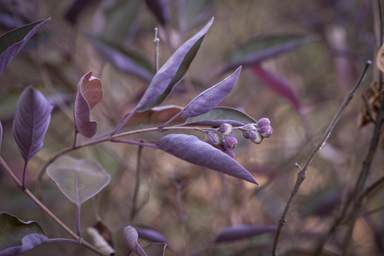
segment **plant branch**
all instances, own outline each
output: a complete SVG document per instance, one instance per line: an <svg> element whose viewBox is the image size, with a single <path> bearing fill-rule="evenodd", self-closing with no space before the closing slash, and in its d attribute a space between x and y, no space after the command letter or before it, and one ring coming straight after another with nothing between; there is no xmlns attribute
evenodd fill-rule
<svg viewBox="0 0 384 256"><path fill-rule="evenodd" d="M159 43L160 39L158 37L158 29L156 26L154 29L155 33L155 37L153 41L155 46L155 72L156 74L159 68Z"/></svg>
<svg viewBox="0 0 384 256"><path fill-rule="evenodd" d="M138 151L137 159L136 172L136 182L132 201L131 216L130 220L133 222L138 211L137 204L138 192L139 192L141 176L140 170L141 160L141 154L143 147L144 146L139 146Z"/></svg>
<svg viewBox="0 0 384 256"><path fill-rule="evenodd" d="M68 227L57 217L43 204L26 188L21 190L28 195L27 196L33 201L48 215L61 227L72 237L77 241L77 243L82 245L96 253L100 255L105 255L105 254L78 236ZM13 172L8 166L5 162L1 156L0 158L0 162L16 183L19 188L22 188L22 184L20 180L15 176Z"/></svg>
<svg viewBox="0 0 384 256"><path fill-rule="evenodd" d="M348 95L343 102L325 132L322 138L316 146L309 157L302 170L298 164L296 165L300 170L293 190L288 200L287 204L281 217L278 223L278 228L275 237L272 250L272 255L277 255L277 246L282 229L286 222L286 217L293 203L293 201L298 191L300 186L304 180L306 176L305 176L308 168L317 153L324 145L330 134L340 117L342 113L354 96L356 91L364 79L367 71L369 67L372 63L371 61L367 61L364 69L360 77L352 91Z"/></svg>

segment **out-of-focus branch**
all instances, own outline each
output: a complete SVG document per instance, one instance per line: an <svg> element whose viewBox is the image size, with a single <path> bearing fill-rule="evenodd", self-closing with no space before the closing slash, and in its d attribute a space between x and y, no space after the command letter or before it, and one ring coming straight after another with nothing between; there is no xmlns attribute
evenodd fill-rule
<svg viewBox="0 0 384 256"><path fill-rule="evenodd" d="M366 75L367 71L369 67L372 63L371 61L367 61L364 69L360 77L352 91L348 95L338 110L324 134L322 138L312 152L303 168L301 168L297 163L296 165L300 170L293 190L289 198L283 213L278 223L278 228L275 237L272 249L272 255L277 255L277 245L280 237L281 231L286 222L286 217L293 203L293 201L300 187L306 176L307 169L317 153L325 143L334 127L339 119L342 113L354 96L356 91L364 79Z"/></svg>

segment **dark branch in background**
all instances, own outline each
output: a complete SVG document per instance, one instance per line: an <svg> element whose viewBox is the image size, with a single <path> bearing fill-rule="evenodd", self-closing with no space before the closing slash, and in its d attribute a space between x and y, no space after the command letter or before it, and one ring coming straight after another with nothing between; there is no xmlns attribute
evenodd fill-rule
<svg viewBox="0 0 384 256"><path fill-rule="evenodd" d="M286 206L282 215L278 223L278 228L275 237L272 249L272 255L277 255L277 246L282 229L285 224L286 220L285 218L293 203L294 198L297 193L300 186L304 180L308 168L317 153L325 143L334 127L339 119L343 111L347 106L354 96L356 91L364 79L366 75L367 71L369 67L372 63L371 61L367 61L364 69L358 81L352 91L348 95L333 118L330 124L324 134L322 138L317 145L309 157L306 163L302 169L296 164L300 171L293 190L290 196Z"/></svg>
<svg viewBox="0 0 384 256"><path fill-rule="evenodd" d="M137 202L138 194L140 188L141 176L140 170L141 164L141 155L143 147L144 146L139 146L138 151L137 159L136 172L136 182L135 186L134 191L132 202L131 215L130 221L134 221L135 217L138 212Z"/></svg>

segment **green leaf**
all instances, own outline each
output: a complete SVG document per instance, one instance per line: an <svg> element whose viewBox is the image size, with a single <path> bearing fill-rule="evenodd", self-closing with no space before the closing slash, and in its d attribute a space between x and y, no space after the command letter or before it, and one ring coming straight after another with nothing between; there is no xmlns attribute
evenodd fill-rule
<svg viewBox="0 0 384 256"><path fill-rule="evenodd" d="M87 200L91 198L101 191L110 181L110 176L96 160L92 159L77 159L67 156L63 156L58 159L47 168L47 172L49 176L56 184L63 194L70 200L76 204L80 205Z"/></svg>
<svg viewBox="0 0 384 256"><path fill-rule="evenodd" d="M45 234L39 223L32 221L25 222L12 215L5 212L1 212L0 215L0 252L8 248L22 245L22 238L27 235L32 234L41 234L45 236Z"/></svg>
<svg viewBox="0 0 384 256"><path fill-rule="evenodd" d="M43 25L50 19L46 19L32 23L28 25L23 26L10 31L4 34L0 38L0 76L5 69L10 63L17 54L26 43L39 29Z"/></svg>
<svg viewBox="0 0 384 256"><path fill-rule="evenodd" d="M238 110L232 108L226 107L217 107L204 114L194 117L187 119L184 125L194 124L198 124L210 126L220 126L221 123L230 123L237 126L244 125L250 123L256 123L256 120L244 113ZM236 121L234 122L227 122L229 121Z"/></svg>

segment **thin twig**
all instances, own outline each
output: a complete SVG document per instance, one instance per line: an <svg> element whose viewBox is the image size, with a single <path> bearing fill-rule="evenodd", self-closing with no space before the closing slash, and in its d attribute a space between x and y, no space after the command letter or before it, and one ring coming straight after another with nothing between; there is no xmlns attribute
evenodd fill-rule
<svg viewBox="0 0 384 256"><path fill-rule="evenodd" d="M105 255L105 254L78 236L68 227L57 217L43 204L26 188L27 189L21 190L25 193L47 214L60 226L72 237L80 244L100 255ZM16 183L19 188L21 188L22 184L20 180L16 177L11 169L10 169L1 156L0 157L0 162L1 164L10 175Z"/></svg>
<svg viewBox="0 0 384 256"><path fill-rule="evenodd" d="M136 183L134 188L134 192L132 201L131 216L130 220L133 222L138 211L137 204L138 193L140 188L141 178L140 168L141 160L141 154L143 147L144 146L139 146L138 151L137 159L136 174Z"/></svg>
<svg viewBox="0 0 384 256"><path fill-rule="evenodd" d="M159 43L160 39L158 37L158 29L156 26L154 29L155 33L155 37L153 41L155 46L155 72L156 74L159 68Z"/></svg>
<svg viewBox="0 0 384 256"><path fill-rule="evenodd" d="M369 67L372 63L371 61L367 61L364 69L360 77L352 91L348 95L338 110L324 134L322 138L317 145L309 157L306 163L302 169L297 165L299 167L300 171L297 178L294 188L290 196L286 206L282 215L278 223L278 228L275 237L272 250L272 255L277 255L277 246L282 229L285 224L286 220L285 218L293 203L294 198L296 195L300 186L304 180L308 168L317 153L324 145L330 134L340 117L342 113L354 96L356 91L364 79L367 71Z"/></svg>

